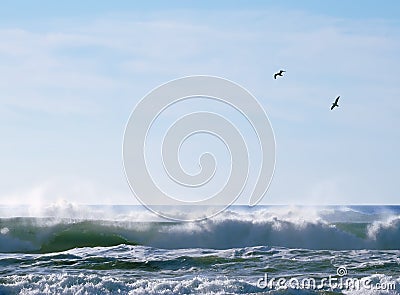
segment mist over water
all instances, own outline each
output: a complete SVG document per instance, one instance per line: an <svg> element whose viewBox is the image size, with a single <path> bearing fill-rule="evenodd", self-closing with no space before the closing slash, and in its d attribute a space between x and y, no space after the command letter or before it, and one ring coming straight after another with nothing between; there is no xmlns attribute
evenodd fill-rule
<svg viewBox="0 0 400 295"><path fill-rule="evenodd" d="M65 206L49 206L41 212L36 212L34 218L27 208L20 208L13 214L8 210L8 216L0 220L0 252L46 252L61 251L84 246L113 246L121 244L140 245L169 249L188 248L201 248L224 249L239 247L264 246L275 246L293 248L342 250L367 249L397 250L400 244L400 215L395 211L399 208L367 207L358 208L344 207L272 207L267 206L255 209L249 209L244 206L232 207L228 210L212 218L196 222L173 222L160 218L137 206L79 206L69 204Z"/></svg>

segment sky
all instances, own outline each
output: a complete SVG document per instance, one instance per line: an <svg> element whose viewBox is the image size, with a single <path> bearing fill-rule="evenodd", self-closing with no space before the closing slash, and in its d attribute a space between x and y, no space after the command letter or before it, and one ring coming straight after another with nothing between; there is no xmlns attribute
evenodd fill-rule
<svg viewBox="0 0 400 295"><path fill-rule="evenodd" d="M139 204L130 191L124 173L122 159L122 143L125 126L134 107L148 92L163 83L188 75L211 75L225 78L240 84L256 97L267 113L275 134L276 146L276 168L272 183L261 204L399 204L400 146L400 80L400 4L396 1L279 1L145 1L64 1L3 1L0 13L0 177L0 204L68 202L90 204ZM197 158L189 158L207 146L198 137L182 156L188 170L197 165ZM194 103L180 106L172 115L207 106ZM330 112L330 105L337 95L341 95L340 108ZM281 68L287 71L282 79L274 80L272 74ZM237 202L246 203L249 195L246 190ZM216 147L218 155L223 149Z"/></svg>

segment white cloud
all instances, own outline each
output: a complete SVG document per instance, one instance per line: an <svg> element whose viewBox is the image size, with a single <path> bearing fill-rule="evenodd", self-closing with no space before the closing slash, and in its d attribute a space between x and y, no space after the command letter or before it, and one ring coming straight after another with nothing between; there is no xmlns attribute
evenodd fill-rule
<svg viewBox="0 0 400 295"><path fill-rule="evenodd" d="M91 116L102 119L107 113L111 125L117 126L111 132L120 134L126 119L120 114L128 115L136 101L159 83L190 74L210 74L225 77L240 83L256 95L267 110L280 142L281 156L291 158L296 154L319 158L323 156L323 148L345 142L350 136L374 145L374 139L364 128L390 130L391 135L381 134L380 140L387 145L398 144L398 131L391 129L400 123L397 114L400 110L398 80L400 73L400 64L397 54L400 50L399 28L386 21L337 19L297 12L270 11L218 12L199 13L192 11L175 11L144 16L129 13L116 17L82 19L66 25L61 22L45 29L33 30L23 26L10 29L0 28L0 77L0 113L17 120L12 114L23 108L34 113L38 111L53 114L75 114ZM302 180L309 183L302 190L302 194L333 196L336 192L333 185L325 182L327 177L313 178L316 169L334 174L353 165L343 149L338 156L349 160L341 162L344 167L319 167L319 163L313 161L309 167L281 167L277 176L280 185L273 190L295 194L297 187L286 189L287 184L294 181L291 169L304 174ZM90 185L82 185L69 195L76 197L83 191L89 200L95 200L97 195L107 198L101 191L90 191ZM342 95L342 106L337 113L329 113L330 101L338 94ZM277 81L272 80L272 72L282 67L288 70L284 79ZM47 192L48 186L41 187L25 194L42 195L46 198L53 194ZM318 138L318 134L329 128L341 129L330 137ZM355 154L360 147L356 142L348 142L348 150ZM318 148L310 152L309 137ZM124 191L119 187L112 187L107 192ZM93 171L93 182L96 183L97 171ZM107 155L97 151L99 159ZM72 189L65 182L60 187ZM367 172L359 170L360 178ZM35 173L32 168L24 173ZM19 130L23 135L25 131L22 126ZM374 188L369 194L378 193ZM93 132L99 132L94 125ZM114 150L118 156L121 150ZM61 198L70 198L67 194Z"/></svg>

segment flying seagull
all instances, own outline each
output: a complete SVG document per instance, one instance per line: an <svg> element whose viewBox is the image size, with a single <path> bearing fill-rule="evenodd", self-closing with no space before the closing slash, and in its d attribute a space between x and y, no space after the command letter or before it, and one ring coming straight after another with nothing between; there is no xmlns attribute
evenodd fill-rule
<svg viewBox="0 0 400 295"><path fill-rule="evenodd" d="M274 74L274 79L277 79L277 75L278 76L284 77L283 76L282 74L287 71L283 70L280 70L279 72Z"/></svg>
<svg viewBox="0 0 400 295"><path fill-rule="evenodd" d="M339 107L338 103L340 96L338 96L335 101L332 105L330 109L332 110L336 107Z"/></svg>

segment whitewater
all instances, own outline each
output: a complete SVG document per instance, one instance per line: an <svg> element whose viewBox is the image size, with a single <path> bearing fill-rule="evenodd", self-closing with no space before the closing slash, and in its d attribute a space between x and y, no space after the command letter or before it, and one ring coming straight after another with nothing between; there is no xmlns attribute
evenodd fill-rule
<svg viewBox="0 0 400 295"><path fill-rule="evenodd" d="M28 206L0 206L0 294L400 294L400 206L336 206L318 207L258 206L251 208L244 206L233 206L215 217L195 222L173 222L158 217L140 206L81 206L70 204L57 204L41 208L32 208ZM319 289L307 289L290 286L263 286L258 283L266 274L270 278L298 279L307 278L320 279L331 276L340 278L336 270L341 267L346 270L345 277L369 280L377 286L390 286L392 289L343 288L324 286Z"/></svg>

